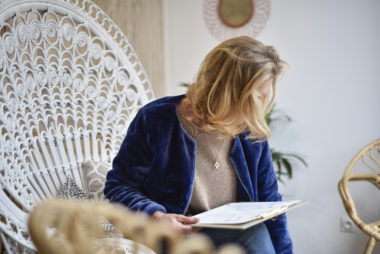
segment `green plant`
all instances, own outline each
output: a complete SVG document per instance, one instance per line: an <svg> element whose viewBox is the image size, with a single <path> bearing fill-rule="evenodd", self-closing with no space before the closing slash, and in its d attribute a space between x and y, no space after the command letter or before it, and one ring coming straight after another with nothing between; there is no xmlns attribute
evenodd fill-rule
<svg viewBox="0 0 380 254"><path fill-rule="evenodd" d="M293 175L293 162L298 161L302 163L306 167L308 166L307 162L299 155L294 153L287 153L275 150L274 148L271 148L272 161L275 166L276 170L277 178L280 182L284 183L283 177L286 176L289 180ZM287 115L274 115L276 103L275 102L265 117L266 122L270 127L276 120L285 119L289 123L292 119Z"/></svg>

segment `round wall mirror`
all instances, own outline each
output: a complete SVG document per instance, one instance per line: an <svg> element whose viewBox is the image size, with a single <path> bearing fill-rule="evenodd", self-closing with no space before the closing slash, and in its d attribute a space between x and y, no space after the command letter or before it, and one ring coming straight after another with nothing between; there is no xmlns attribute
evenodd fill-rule
<svg viewBox="0 0 380 254"><path fill-rule="evenodd" d="M244 26L252 17L254 13L254 0L219 0L218 5L218 15L221 21L226 25L230 27L235 27L233 28Z"/></svg>

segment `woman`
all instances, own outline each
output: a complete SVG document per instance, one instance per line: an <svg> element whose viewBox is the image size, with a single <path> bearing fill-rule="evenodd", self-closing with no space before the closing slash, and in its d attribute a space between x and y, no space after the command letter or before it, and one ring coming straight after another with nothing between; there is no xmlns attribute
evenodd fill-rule
<svg viewBox="0 0 380 254"><path fill-rule="evenodd" d="M205 58L195 81L190 87L186 96L165 97L149 103L140 110L130 125L127 134L113 163L113 169L109 171L105 188L105 196L114 202L119 202L134 210L143 211L160 220L167 220L180 231L187 233L195 231L190 225L198 221L190 215L205 211L229 202L248 201L280 201L281 197L278 191L276 178L267 141L270 131L265 121L265 115L274 100L277 79L287 64L279 58L275 49L248 37L238 37L226 41L215 47ZM292 244L287 228L285 214L275 219L243 231L212 229L201 230L211 237L217 246L229 242L240 243L248 253L292 253Z"/></svg>

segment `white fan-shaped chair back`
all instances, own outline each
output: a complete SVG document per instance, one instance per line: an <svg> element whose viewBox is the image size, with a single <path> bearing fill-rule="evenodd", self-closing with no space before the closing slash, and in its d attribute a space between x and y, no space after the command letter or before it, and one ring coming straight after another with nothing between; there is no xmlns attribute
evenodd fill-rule
<svg viewBox="0 0 380 254"><path fill-rule="evenodd" d="M0 169L0 233L4 246L11 253L33 252L34 248L27 232L26 222L28 213L37 202L55 196L59 188L69 175L79 186L83 188L83 177L79 168L83 161L89 160L109 162L117 152L130 122L139 108L153 98L153 93L145 72L132 47L119 29L105 13L89 0L0 0Z"/></svg>

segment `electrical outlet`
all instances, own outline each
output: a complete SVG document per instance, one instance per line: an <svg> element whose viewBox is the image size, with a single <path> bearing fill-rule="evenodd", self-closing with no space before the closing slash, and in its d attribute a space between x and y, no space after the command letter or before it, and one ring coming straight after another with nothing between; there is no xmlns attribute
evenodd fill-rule
<svg viewBox="0 0 380 254"><path fill-rule="evenodd" d="M342 232L355 233L357 229L357 227L353 221L352 222L351 218L345 215L342 215L340 219L340 231Z"/></svg>

